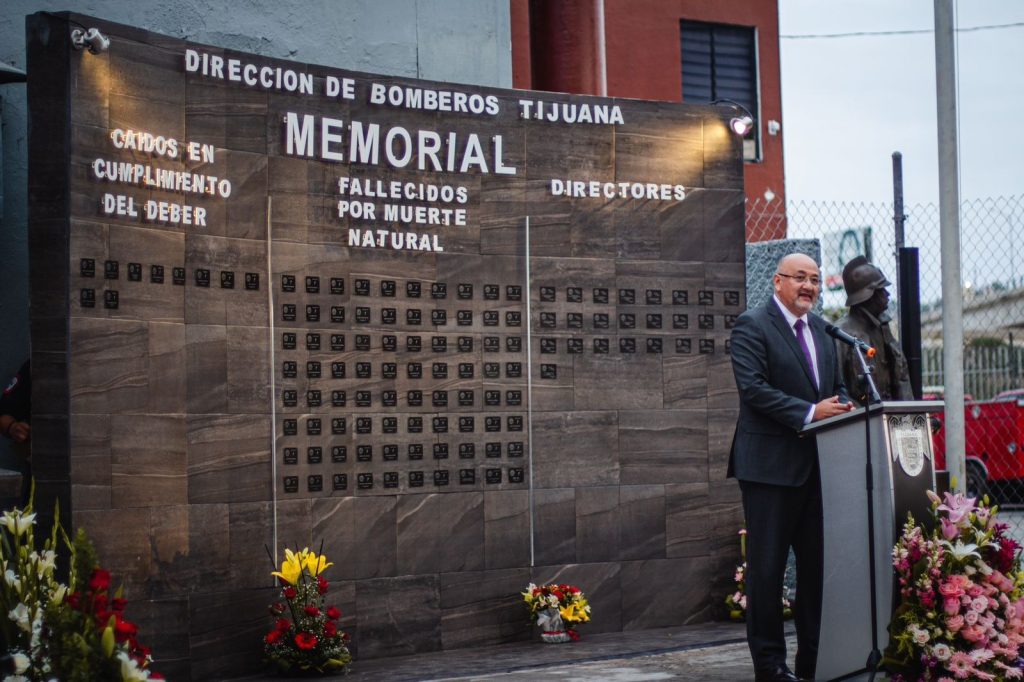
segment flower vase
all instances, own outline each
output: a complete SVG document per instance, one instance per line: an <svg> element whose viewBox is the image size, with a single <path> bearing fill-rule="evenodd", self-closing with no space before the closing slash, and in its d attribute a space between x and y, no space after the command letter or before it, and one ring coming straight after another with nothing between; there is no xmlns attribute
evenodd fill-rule
<svg viewBox="0 0 1024 682"><path fill-rule="evenodd" d="M544 643L561 643L570 641L570 636L565 628L560 614L558 610L553 608L549 608L539 612L537 620L537 624L541 631L541 638Z"/></svg>

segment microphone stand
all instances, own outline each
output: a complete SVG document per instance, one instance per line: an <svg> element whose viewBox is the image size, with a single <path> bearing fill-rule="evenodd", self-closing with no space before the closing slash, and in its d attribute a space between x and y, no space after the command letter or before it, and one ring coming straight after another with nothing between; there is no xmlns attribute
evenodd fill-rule
<svg viewBox="0 0 1024 682"><path fill-rule="evenodd" d="M882 656L878 646L877 603L877 583L875 553L875 529L873 505L873 473L870 424L870 405L882 402L873 377L873 370L867 362L859 344L853 347L863 373L863 380L868 392L868 403L865 407L864 414L866 458L865 468L868 514L869 583L871 592L870 608L871 616L871 634L872 648L866 663L866 668L870 673L869 682L874 682Z"/></svg>

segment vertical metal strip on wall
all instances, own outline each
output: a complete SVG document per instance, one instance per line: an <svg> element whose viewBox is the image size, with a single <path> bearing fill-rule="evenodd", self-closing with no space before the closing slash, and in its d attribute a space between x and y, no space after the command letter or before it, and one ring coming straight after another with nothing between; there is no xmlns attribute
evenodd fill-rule
<svg viewBox="0 0 1024 682"><path fill-rule="evenodd" d="M272 239L271 222L272 197L268 194L266 204L267 217L266 222L266 257L268 313L269 355L270 359L269 368L271 433L271 442L270 446L272 479L271 483L272 507L272 535L273 559L276 563L278 556L278 512L277 485L278 477L277 464L278 460L276 447L277 435L276 429L275 342L274 311L272 267Z"/></svg>
<svg viewBox="0 0 1024 682"><path fill-rule="evenodd" d="M534 506L533 447L532 415L533 409L532 382L532 334L530 248L530 218L528 214L525 218L525 281L526 321L527 397L528 405L527 409L528 475L528 502L530 525L530 564L531 568L535 566L535 529Z"/></svg>

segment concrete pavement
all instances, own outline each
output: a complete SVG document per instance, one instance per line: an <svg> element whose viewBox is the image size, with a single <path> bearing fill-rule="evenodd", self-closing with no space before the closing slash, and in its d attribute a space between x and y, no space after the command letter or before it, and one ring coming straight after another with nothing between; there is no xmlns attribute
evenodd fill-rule
<svg viewBox="0 0 1024 682"><path fill-rule="evenodd" d="M426 653L410 656L355 661L346 679L352 682L457 681L491 680L502 682L523 682L541 679L563 682L605 681L614 682L637 682L651 680L699 680L703 682L736 682L753 679L753 670L745 641L745 629L742 623L704 623L697 625L618 633L587 634L584 626L581 641L564 644L545 644L538 641L518 642L495 646ZM787 627L791 665L796 644L790 623ZM248 680L263 682L282 679L278 677L255 677Z"/></svg>

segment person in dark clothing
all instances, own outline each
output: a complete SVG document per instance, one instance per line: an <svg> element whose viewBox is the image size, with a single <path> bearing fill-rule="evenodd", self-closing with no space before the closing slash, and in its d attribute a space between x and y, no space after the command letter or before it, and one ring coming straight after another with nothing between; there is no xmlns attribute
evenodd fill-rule
<svg viewBox="0 0 1024 682"><path fill-rule="evenodd" d="M741 404L731 451L728 475L739 480L747 529L747 638L758 682L791 682L814 679L817 662L823 579L823 516L817 446L814 438L801 438L799 432L806 424L851 411L839 369L835 348L825 331L825 322L811 311L820 294L820 271L815 261L804 254L791 254L780 260L773 278L774 296L765 305L745 311L739 318L731 336L731 358ZM791 546L796 557L797 599L794 611L797 635L796 674L787 667L781 598L786 560Z"/></svg>
<svg viewBox="0 0 1024 682"><path fill-rule="evenodd" d="M24 505L28 500L31 488L31 467L30 452L31 430L31 382L30 361L26 360L0 395L0 434L9 439L13 445L12 450L21 458L20 469L22 476L21 501Z"/></svg>
<svg viewBox="0 0 1024 682"><path fill-rule="evenodd" d="M890 297L887 287L891 285L880 269L868 262L864 256L857 256L844 266L843 280L850 312L836 323L839 328L875 348L876 354L869 362L879 395L883 401L914 399L909 377L909 369L904 353L895 339L889 325L891 319L887 312ZM863 371L855 349L848 345L837 341L836 346L843 378L852 399L860 405L866 405L869 400L867 385L862 379Z"/></svg>
<svg viewBox="0 0 1024 682"><path fill-rule="evenodd" d="M26 360L0 396L0 433L17 444L27 443L30 439L31 405L31 385L30 362Z"/></svg>

